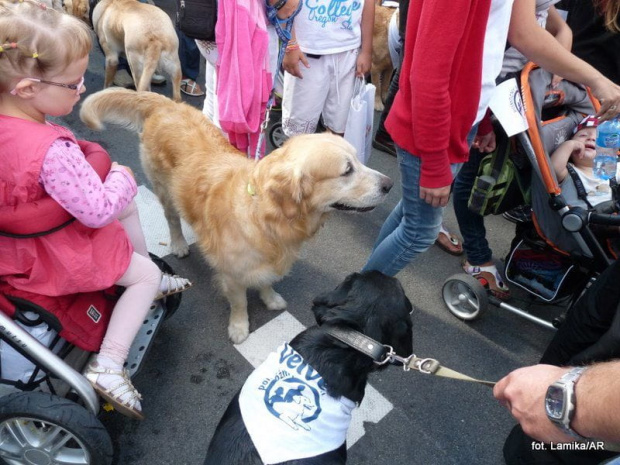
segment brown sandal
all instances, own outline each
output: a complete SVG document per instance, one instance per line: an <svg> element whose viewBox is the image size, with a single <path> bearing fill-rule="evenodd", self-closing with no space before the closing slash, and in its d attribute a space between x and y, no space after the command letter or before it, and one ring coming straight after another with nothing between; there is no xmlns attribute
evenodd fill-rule
<svg viewBox="0 0 620 465"><path fill-rule="evenodd" d="M451 233L445 229L442 224L439 234L435 242L436 245L446 252L452 255L459 256L463 254L463 248L457 236Z"/></svg>

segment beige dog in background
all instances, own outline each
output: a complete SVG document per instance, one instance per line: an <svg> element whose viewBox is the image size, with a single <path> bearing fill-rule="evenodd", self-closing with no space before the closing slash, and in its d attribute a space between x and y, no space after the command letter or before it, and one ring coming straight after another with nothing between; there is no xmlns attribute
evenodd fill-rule
<svg viewBox="0 0 620 465"><path fill-rule="evenodd" d="M94 7L92 18L93 26L105 55L105 70L104 89L112 84L117 69L119 54L125 52L138 92L150 90L152 74L157 70L168 75L171 79L174 101L181 101L180 86L182 75L178 52L179 44L173 23L167 13L154 5L141 3L135 0L103 0Z"/></svg>
<svg viewBox="0 0 620 465"><path fill-rule="evenodd" d="M390 7L383 7L380 0L376 0L375 5L375 18L373 32L373 44L371 70L371 82L376 88L374 108L377 111L383 111L384 107L384 102L387 96L393 70L393 66L389 51L388 43L389 25L392 16L399 9Z"/></svg>
<svg viewBox="0 0 620 465"><path fill-rule="evenodd" d="M222 289L230 304L231 311L228 334L233 343L240 343L248 337L247 288L259 289L261 299L269 310L284 310L288 304L271 286L289 272L304 242L315 235L330 213L337 210L356 212L369 211L384 200L393 183L388 177L361 164L352 146L341 137L329 134L298 135L257 163L230 145L221 133L198 109L183 103L176 103L159 94L114 88L98 92L85 99L80 112L81 119L91 128L102 129L105 122L123 125L139 133L142 166L163 206L170 230L172 253L180 257L186 256L190 251L181 229L180 215L192 226L203 254L216 272Z"/></svg>

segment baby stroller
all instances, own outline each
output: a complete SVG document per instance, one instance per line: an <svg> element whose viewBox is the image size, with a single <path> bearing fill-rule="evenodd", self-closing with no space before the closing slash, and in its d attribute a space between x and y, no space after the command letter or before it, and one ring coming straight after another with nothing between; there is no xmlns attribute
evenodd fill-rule
<svg viewBox="0 0 620 465"><path fill-rule="evenodd" d="M56 297L36 295L0 282L0 463L13 464L76 464L107 465L113 462L113 445L109 434L97 417L100 408L98 396L87 380L81 374L92 353L98 350L106 330L112 309L122 289L117 287L103 291ZM52 234L68 223L56 224L55 210L59 205L42 199L36 206L37 216L7 207L0 216L0 235L16 238L24 238ZM181 301L181 294L175 294L153 305L131 347L126 367L132 377L137 373L162 322L176 311ZM153 261L165 272L174 274L173 270L162 260L152 255Z"/></svg>
<svg viewBox="0 0 620 465"><path fill-rule="evenodd" d="M593 227L600 225L620 225L620 217L610 213L610 209L589 210L583 200L567 203L566 198L578 198L577 192L562 192L551 166L550 155L562 142L571 137L573 130L585 115L595 113L599 106L598 101L585 88L567 81L562 81L559 88L549 91L552 75L529 62L517 77L529 127L527 131L509 139L498 127L498 149L483 161L468 207L482 215L500 214L520 204L526 204L532 208L532 220L519 224L506 259L505 275L508 282L526 291L536 302L570 307L601 272L609 266L614 255L593 235ZM479 280L467 274L457 274L447 279L442 288L443 299L450 312L461 319L470 321L480 317L490 304L511 312L550 329L557 329L563 321L561 316L549 321L491 295Z"/></svg>

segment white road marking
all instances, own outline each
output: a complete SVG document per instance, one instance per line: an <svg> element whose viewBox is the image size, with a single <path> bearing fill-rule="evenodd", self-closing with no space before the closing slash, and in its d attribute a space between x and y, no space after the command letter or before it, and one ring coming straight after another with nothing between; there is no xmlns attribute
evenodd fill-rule
<svg viewBox="0 0 620 465"><path fill-rule="evenodd" d="M163 257L170 254L170 239L168 226L164 215L163 208L156 195L143 185L138 187L138 193L135 199L138 207L143 231L144 230L148 251L160 257ZM185 237L189 245L193 244L196 240L196 236L190 226L184 221L182 221L182 229Z"/></svg>
<svg viewBox="0 0 620 465"><path fill-rule="evenodd" d="M276 349L282 342L289 341L296 335L306 328L288 312L284 312L265 325L251 333L245 342L234 347L245 357L252 366L256 367L266 359L269 353ZM148 250L157 255L163 257L170 254L170 243L169 232L161 204L155 194L145 186L139 186L136 202L139 209L141 221L145 235ZM355 410L347 437L347 446L351 448L365 433L364 422L377 423L393 409L393 405L374 388L369 384L366 388L364 400L359 408ZM189 224L182 222L183 232L187 241L191 245L197 240Z"/></svg>
<svg viewBox="0 0 620 465"><path fill-rule="evenodd" d="M244 343L234 346L255 368L264 361L270 353L285 341L289 341L297 334L306 328L289 313L285 311L269 322L251 333ZM365 434L364 422L377 423L393 409L393 405L374 388L369 384L366 388L366 394L360 407L354 411L347 437L347 444L349 448L359 440Z"/></svg>

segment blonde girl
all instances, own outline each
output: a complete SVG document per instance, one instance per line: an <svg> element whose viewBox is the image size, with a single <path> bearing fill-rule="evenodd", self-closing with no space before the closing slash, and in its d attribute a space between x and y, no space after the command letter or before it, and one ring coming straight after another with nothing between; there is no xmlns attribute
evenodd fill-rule
<svg viewBox="0 0 620 465"><path fill-rule="evenodd" d="M14 3L0 0L0 211L35 208L39 200L51 197L61 206L59 219L68 214L76 220L51 233L27 238L0 237L0 278L15 288L51 297L105 289L115 284L126 287L115 307L99 353L88 366L84 374L99 394L114 405L118 411L133 418L142 419L141 397L123 368L130 347L154 299L182 291L192 284L186 279L161 273L149 258L134 199L137 187L130 168L109 162L109 157L98 145L76 139L68 129L47 121L48 116L60 117L71 113L85 91L84 81L92 42L91 32L84 23L73 17L28 0ZM103 153L110 169L101 178L86 159L93 152Z"/></svg>

